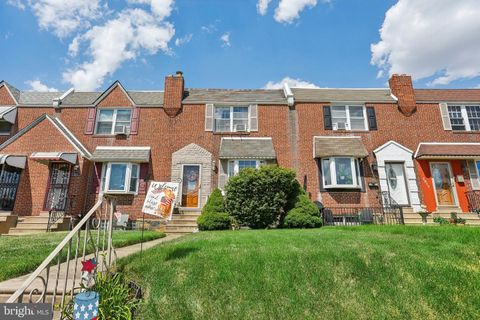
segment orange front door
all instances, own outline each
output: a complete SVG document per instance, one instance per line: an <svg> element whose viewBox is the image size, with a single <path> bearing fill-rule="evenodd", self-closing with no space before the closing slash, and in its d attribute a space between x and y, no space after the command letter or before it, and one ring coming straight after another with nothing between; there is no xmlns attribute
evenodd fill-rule
<svg viewBox="0 0 480 320"><path fill-rule="evenodd" d="M449 162L431 162L431 171L433 183L435 189L437 204L440 206L453 206L457 204L455 198L455 193L454 188L455 186Z"/></svg>
<svg viewBox="0 0 480 320"><path fill-rule="evenodd" d="M193 165L183 165L182 186L182 206L190 208L199 208L200 179L200 165L197 164Z"/></svg>

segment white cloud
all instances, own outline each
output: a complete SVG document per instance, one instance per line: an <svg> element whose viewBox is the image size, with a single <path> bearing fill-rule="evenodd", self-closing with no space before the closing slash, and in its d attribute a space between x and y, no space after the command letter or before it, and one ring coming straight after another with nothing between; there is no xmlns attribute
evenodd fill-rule
<svg viewBox="0 0 480 320"><path fill-rule="evenodd" d="M180 46L189 42L190 42L193 36L193 34L188 34L183 37L178 38L175 40L175 44L176 46Z"/></svg>
<svg viewBox="0 0 480 320"><path fill-rule="evenodd" d="M160 19L158 13L151 13L139 8L135 9L126 9L120 12L116 17L109 20L103 25L94 27L80 37L78 41L88 43L88 54L91 59L76 68L63 73L63 79L74 86L78 90L90 91L99 88L102 84L107 76L113 74L126 61L136 58L143 50L150 54L155 54L160 50L166 53L171 53L168 44L175 32L173 25Z"/></svg>
<svg viewBox="0 0 480 320"><path fill-rule="evenodd" d="M459 79L473 78L480 75L480 59L478 59L480 48L479 36L480 32L480 4L478 0L424 0L420 1L410 0L400 0L388 10L380 32L380 42L371 45L372 57L371 63L387 74L404 73L412 75L414 79L436 77L429 85L443 85Z"/></svg>
<svg viewBox="0 0 480 320"><path fill-rule="evenodd" d="M221 35L220 39L222 43L222 47L229 47L231 46L230 37L230 33L225 33Z"/></svg>
<svg viewBox="0 0 480 320"><path fill-rule="evenodd" d="M257 12L261 15L265 15L267 11L269 3L272 1L270 0L258 0L257 5Z"/></svg>
<svg viewBox="0 0 480 320"><path fill-rule="evenodd" d="M49 87L41 82L40 80L29 80L29 81L24 82L30 86L30 90L28 91L45 92L55 92L59 91L55 88L51 87Z"/></svg>
<svg viewBox="0 0 480 320"><path fill-rule="evenodd" d="M266 89L282 89L285 83L287 83L290 87L305 88L319 88L318 86L310 82L299 79L291 78L287 76L278 82L269 81L263 88Z"/></svg>
<svg viewBox="0 0 480 320"><path fill-rule="evenodd" d="M60 38L64 38L81 29L89 28L90 22L103 16L107 9L102 4L102 0L9 0L9 4L14 5L21 9L25 9L27 5L34 13L38 20L39 28L50 31Z"/></svg>

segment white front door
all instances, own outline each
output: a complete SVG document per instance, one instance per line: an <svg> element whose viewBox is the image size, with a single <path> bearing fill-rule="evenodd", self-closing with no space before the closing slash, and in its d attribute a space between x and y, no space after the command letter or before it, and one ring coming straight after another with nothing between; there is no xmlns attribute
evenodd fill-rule
<svg viewBox="0 0 480 320"><path fill-rule="evenodd" d="M408 191L405 176L403 163L391 163L385 162L386 177L389 194L397 204L402 205L409 205Z"/></svg>

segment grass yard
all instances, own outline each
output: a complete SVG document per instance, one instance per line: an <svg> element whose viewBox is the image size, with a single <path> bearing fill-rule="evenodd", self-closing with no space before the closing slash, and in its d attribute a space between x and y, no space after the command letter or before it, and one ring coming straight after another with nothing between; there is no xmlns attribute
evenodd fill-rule
<svg viewBox="0 0 480 320"><path fill-rule="evenodd" d="M340 319L480 319L480 228L451 227L366 226L348 228L332 227L310 230L273 230L206 232L190 235L169 243L159 245L145 252L141 258L138 254L120 260L120 264L129 277L138 281L147 290L147 298L141 310L140 319Z"/></svg>
<svg viewBox="0 0 480 320"><path fill-rule="evenodd" d="M50 253L62 240L67 234L67 232L54 232L40 234L20 236L0 236L0 281L2 281L34 271ZM113 246L118 248L141 242L141 231L119 231L115 230L113 236ZM144 231L144 241L157 239L166 236L162 233L153 231Z"/></svg>

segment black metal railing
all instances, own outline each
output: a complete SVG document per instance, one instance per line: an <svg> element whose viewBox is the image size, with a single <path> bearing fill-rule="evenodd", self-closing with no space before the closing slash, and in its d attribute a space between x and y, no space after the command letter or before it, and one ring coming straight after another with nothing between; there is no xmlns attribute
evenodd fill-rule
<svg viewBox="0 0 480 320"><path fill-rule="evenodd" d="M466 195L468 200L469 210L478 214L480 214L480 191L468 191L470 192L466 192Z"/></svg>
<svg viewBox="0 0 480 320"><path fill-rule="evenodd" d="M73 205L73 196L68 198L67 197L64 208L61 210L56 209L55 206L51 209L49 211L49 215L47 227L47 232L51 231L53 225L57 223L60 219L64 219L68 214Z"/></svg>
<svg viewBox="0 0 480 320"><path fill-rule="evenodd" d="M400 206L392 207L379 206L377 207L340 207L324 208L322 211L322 216L324 225L336 225L351 226L358 225L379 224L384 225L403 224L403 211Z"/></svg>
<svg viewBox="0 0 480 320"><path fill-rule="evenodd" d="M387 208L398 207L399 207L398 203L393 199L388 191L384 191L380 193L380 205Z"/></svg>

